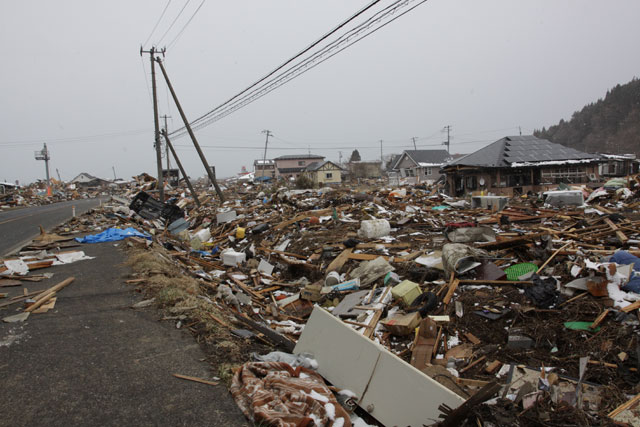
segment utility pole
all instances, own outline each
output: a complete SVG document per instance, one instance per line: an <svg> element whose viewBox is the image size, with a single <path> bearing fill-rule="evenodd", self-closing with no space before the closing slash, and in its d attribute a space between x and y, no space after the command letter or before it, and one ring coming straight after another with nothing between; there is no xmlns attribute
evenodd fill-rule
<svg viewBox="0 0 640 427"><path fill-rule="evenodd" d="M115 167L113 166L112 165L112 169L114 177L114 181L117 180L117 176L115 171Z"/></svg>
<svg viewBox="0 0 640 427"><path fill-rule="evenodd" d="M166 157L167 167L166 166L168 176L169 176L170 164L169 148L165 146L165 153ZM168 135L168 133L167 118L171 118L173 117L165 115L161 116L164 120L164 129Z"/></svg>
<svg viewBox="0 0 640 427"><path fill-rule="evenodd" d="M414 147L414 151L415 149L417 152L417 148L416 143L417 137L413 137L410 139L412 139Z"/></svg>
<svg viewBox="0 0 640 427"><path fill-rule="evenodd" d="M174 148L169 139L167 130L165 128L162 133L165 140L167 146L171 151L181 172L183 175L188 188L198 207L202 206L201 205L196 193L190 181Z"/></svg>
<svg viewBox="0 0 640 427"><path fill-rule="evenodd" d="M50 181L49 166L50 154L47 148L46 143L43 144L43 149L34 153L36 160L45 160L46 181L47 195L51 195Z"/></svg>
<svg viewBox="0 0 640 427"><path fill-rule="evenodd" d="M164 55L165 51L164 48L157 52L153 46L149 51L144 51L142 47L140 49L140 56L144 53L149 53L151 62L152 86L153 97L154 127L155 131L154 136L156 154L158 179L157 183L159 191L159 200L164 203L164 181L162 171L162 167L159 122L157 98L157 91L155 73L155 54L159 52Z"/></svg>
<svg viewBox="0 0 640 427"><path fill-rule="evenodd" d="M266 158L267 148L269 137L274 135L269 131L271 130L263 130L262 133L266 134L265 146L263 158L262 171L262 177L264 177L265 173L266 162Z"/></svg>
<svg viewBox="0 0 640 427"><path fill-rule="evenodd" d="M343 152L339 151L339 164L342 165L342 153Z"/></svg>
<svg viewBox="0 0 640 427"><path fill-rule="evenodd" d="M221 203L225 201L224 196L218 185L215 176L214 168L209 167L208 163L197 141L192 129L179 101L161 60L158 57L156 60L160 67L168 87L171 93L177 108L183 121L184 125L188 132L199 156L212 183L220 200Z"/></svg>
<svg viewBox="0 0 640 427"><path fill-rule="evenodd" d="M521 137L522 133L521 126L518 126L519 130L519 134Z"/></svg>
<svg viewBox="0 0 640 427"><path fill-rule="evenodd" d="M449 125L448 125L443 128L447 131L447 140L442 144L447 146L447 150L449 156L450 154L450 130L451 126Z"/></svg>
<svg viewBox="0 0 640 427"><path fill-rule="evenodd" d="M383 140L379 140L380 144L380 154L381 166L383 162Z"/></svg>
<svg viewBox="0 0 640 427"><path fill-rule="evenodd" d="M58 179L60 182L61 184L62 182L59 171L56 167L56 171L58 178Z"/></svg>

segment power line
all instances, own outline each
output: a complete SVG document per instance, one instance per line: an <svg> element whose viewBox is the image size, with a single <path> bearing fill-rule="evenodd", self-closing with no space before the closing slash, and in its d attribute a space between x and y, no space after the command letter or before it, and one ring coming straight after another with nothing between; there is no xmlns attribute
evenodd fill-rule
<svg viewBox="0 0 640 427"><path fill-rule="evenodd" d="M168 45L167 49L171 49L177 42L179 38L193 19L205 2L205 0L202 0L202 1L195 11L183 27L174 38L172 41L168 43Z"/></svg>
<svg viewBox="0 0 640 427"><path fill-rule="evenodd" d="M293 79L301 75L361 40L367 37L427 1L423 0L409 9L386 21L381 22L386 18L395 14L399 10L407 6L415 0L400 0L387 7L339 38L280 74L258 88L254 89L237 101L224 103L192 122L193 129L200 129L251 103ZM180 136L184 133L184 128L173 131ZM325 55L337 48L341 48L325 58L321 59ZM373 25L379 25L372 29Z"/></svg>
<svg viewBox="0 0 640 427"><path fill-rule="evenodd" d="M155 31L157 27L162 19L172 0L169 0L165 7L164 8L158 20L154 26L151 32L143 44L143 46L147 45L148 42Z"/></svg>
<svg viewBox="0 0 640 427"><path fill-rule="evenodd" d="M171 29L183 12L188 4L189 4L191 0L187 0L183 7L182 8L172 22L169 27L156 44L156 45L160 45L160 44L164 38Z"/></svg>
<svg viewBox="0 0 640 427"><path fill-rule="evenodd" d="M142 69L146 84L146 86L149 97L150 102L153 102L152 99L151 91L150 91L148 78L146 74L146 71L144 67L144 63L142 57L141 58L141 63Z"/></svg>
<svg viewBox="0 0 640 427"><path fill-rule="evenodd" d="M293 61L300 57L336 32L381 1L382 0L374 0L356 13L340 23L335 27L295 55L284 62L267 74L252 84L224 102L217 107L192 121L192 124L194 124L223 107L225 105L233 101L247 92L273 75Z"/></svg>

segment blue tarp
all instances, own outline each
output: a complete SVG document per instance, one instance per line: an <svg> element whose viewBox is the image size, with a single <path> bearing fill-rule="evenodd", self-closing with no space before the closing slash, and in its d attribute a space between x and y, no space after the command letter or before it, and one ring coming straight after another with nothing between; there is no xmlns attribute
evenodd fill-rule
<svg viewBox="0 0 640 427"><path fill-rule="evenodd" d="M98 243L123 240L128 237L141 237L151 239L151 236L145 233L140 232L132 227L124 229L110 228L98 234L93 235L89 235L81 238L75 238L76 241L82 243Z"/></svg>
<svg viewBox="0 0 640 427"><path fill-rule="evenodd" d="M614 254L610 259L611 262L615 262L617 264L626 265L633 264L633 271L630 278L629 282L624 286L620 288L625 291L630 292L640 293L640 258L637 257L624 250L621 250L614 253Z"/></svg>

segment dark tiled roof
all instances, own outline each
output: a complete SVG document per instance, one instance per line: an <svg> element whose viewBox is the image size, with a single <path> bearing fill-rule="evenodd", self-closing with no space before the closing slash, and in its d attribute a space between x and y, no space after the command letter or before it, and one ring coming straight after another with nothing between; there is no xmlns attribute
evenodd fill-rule
<svg viewBox="0 0 640 427"><path fill-rule="evenodd" d="M503 167L510 166L515 163L537 163L551 161L580 160L599 159L598 155L587 153L542 139L536 137L532 135L512 136L505 137L479 150L450 162L445 166L454 165L493 167Z"/></svg>
<svg viewBox="0 0 640 427"><path fill-rule="evenodd" d="M426 163L441 164L445 162L450 157L449 153L445 150L405 150L406 154L417 163Z"/></svg>
<svg viewBox="0 0 640 427"><path fill-rule="evenodd" d="M338 165L330 161L325 161L323 162L314 162L310 164L306 167L306 171L314 171L318 170L326 164L329 163L333 165L338 169L342 170L342 168Z"/></svg>
<svg viewBox="0 0 640 427"><path fill-rule="evenodd" d="M276 158L273 160L283 160L312 159L324 159L324 156L315 155L307 154L303 154L299 155L284 155Z"/></svg>

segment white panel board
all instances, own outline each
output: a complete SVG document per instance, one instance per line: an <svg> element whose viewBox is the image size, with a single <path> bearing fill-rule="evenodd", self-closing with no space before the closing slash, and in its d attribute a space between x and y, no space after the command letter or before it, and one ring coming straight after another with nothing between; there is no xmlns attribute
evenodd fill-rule
<svg viewBox="0 0 640 427"><path fill-rule="evenodd" d="M373 408L372 415L383 424L391 426L419 426L432 423L438 419L439 412L437 408L442 402L455 409L465 400L379 345L360 334L323 309L315 307L294 350L296 354L306 352L314 355L319 364L318 372L335 386L353 391L360 399L360 406L365 409L369 406Z"/></svg>

